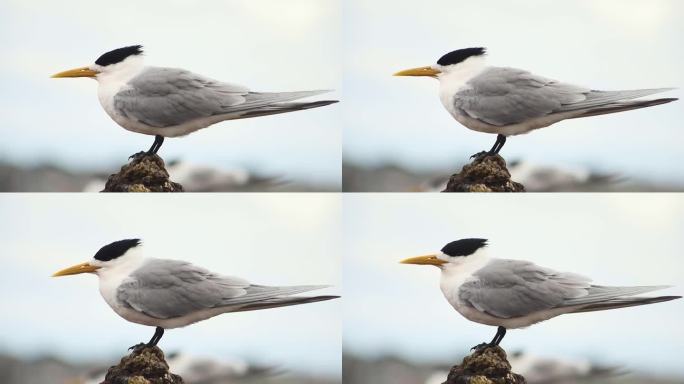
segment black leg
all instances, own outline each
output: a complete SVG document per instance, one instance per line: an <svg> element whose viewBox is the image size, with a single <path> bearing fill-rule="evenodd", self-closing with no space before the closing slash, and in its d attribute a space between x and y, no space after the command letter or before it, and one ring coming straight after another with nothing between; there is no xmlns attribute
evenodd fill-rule
<svg viewBox="0 0 684 384"><path fill-rule="evenodd" d="M489 152L490 155L498 154L499 152L503 147L506 141L506 136L502 135L503 134L498 134L497 137L495 144Z"/></svg>
<svg viewBox="0 0 684 384"><path fill-rule="evenodd" d="M490 343L490 345L494 346L495 345L499 345L499 344L503 339L506 333L506 329L503 327L499 326L497 330L497 332L494 338Z"/></svg>
<svg viewBox="0 0 684 384"><path fill-rule="evenodd" d="M488 155L492 155L496 153L496 150L499 144L500 138L499 140L499 136L497 136L497 138L494 144L491 149L487 152Z"/></svg>
<svg viewBox="0 0 684 384"><path fill-rule="evenodd" d="M149 150L147 151L147 155L155 154L158 152L162 145L164 140L164 136L156 135L153 143Z"/></svg>
<svg viewBox="0 0 684 384"><path fill-rule="evenodd" d="M500 144L496 152L498 154L505 144L507 139L507 137L503 135L499 134L501 135L497 135L500 137Z"/></svg>
<svg viewBox="0 0 684 384"><path fill-rule="evenodd" d="M499 326L495 335L491 342L487 343L482 343L477 345L470 349L475 350L479 350L494 346L498 346L504 337L506 333L506 328Z"/></svg>
<svg viewBox="0 0 684 384"><path fill-rule="evenodd" d="M157 140L155 136L155 140L152 145L146 153L148 155L153 154L154 152L155 146L156 148Z"/></svg>
<svg viewBox="0 0 684 384"><path fill-rule="evenodd" d="M484 158L488 156L492 156L499 153L499 152L503 147L506 141L506 136L498 133L495 143L489 151L482 151L478 153L471 156L471 157L479 160Z"/></svg>
<svg viewBox="0 0 684 384"><path fill-rule="evenodd" d="M147 347L156 346L157 344L161 339L164 333L164 329L160 327L156 327L155 333L148 343L146 345Z"/></svg>
<svg viewBox="0 0 684 384"><path fill-rule="evenodd" d="M159 135L158 135L156 136L155 137L155 141L159 142L158 143L156 148L155 149L154 153L156 154L160 149L164 141L164 137ZM505 142L505 138L504 136L504 140Z"/></svg>

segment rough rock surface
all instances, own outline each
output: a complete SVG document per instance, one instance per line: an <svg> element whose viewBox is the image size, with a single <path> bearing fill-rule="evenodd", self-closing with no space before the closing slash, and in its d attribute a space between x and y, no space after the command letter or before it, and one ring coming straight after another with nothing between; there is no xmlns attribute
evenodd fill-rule
<svg viewBox="0 0 684 384"><path fill-rule="evenodd" d="M475 158L471 163L464 166L460 172L451 176L444 191L441 192L524 192L525 188L522 184L512 181L504 159L499 154Z"/></svg>
<svg viewBox="0 0 684 384"><path fill-rule="evenodd" d="M102 192L183 192L183 186L169 180L169 175L165 167L164 161L158 155L154 154L149 155L144 152L140 152L132 156L132 160L128 164L124 165L118 173L110 175Z"/></svg>
<svg viewBox="0 0 684 384"><path fill-rule="evenodd" d="M180 376L170 373L163 352L157 347L147 347L143 345L134 349L128 356L123 357L118 365L109 368L102 384L182 384L183 380Z"/></svg>
<svg viewBox="0 0 684 384"><path fill-rule="evenodd" d="M470 355L465 357L460 365L456 365L452 367L444 384L525 384L526 382L523 376L511 372L511 366L508 361L505 351L498 346L494 346L477 350Z"/></svg>

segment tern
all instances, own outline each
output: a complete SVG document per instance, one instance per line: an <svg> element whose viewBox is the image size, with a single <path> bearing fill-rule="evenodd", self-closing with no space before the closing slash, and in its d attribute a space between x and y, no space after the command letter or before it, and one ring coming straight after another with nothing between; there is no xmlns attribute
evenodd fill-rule
<svg viewBox="0 0 684 384"><path fill-rule="evenodd" d="M528 261L491 258L486 253L487 239L469 238L451 242L445 245L439 253L405 259L400 263L438 266L441 270L440 290L454 309L470 321L498 327L496 334L490 343L483 343L473 348L499 345L508 329L522 328L564 314L598 311L663 302L681 298L680 296L634 297L639 294L667 288L670 286L636 286L616 287L591 284L591 279L572 273L558 272L548 268L538 266Z"/></svg>
<svg viewBox="0 0 684 384"><path fill-rule="evenodd" d="M428 76L439 80L439 97L444 107L459 123L472 130L497 135L496 142L488 152L480 152L472 157L478 157L498 154L506 142L507 137L527 133L533 130L546 127L563 120L614 113L662 104L677 100L677 98L665 98L649 100L632 100L641 97L675 89L665 88L612 91L601 91L561 82L536 75L524 70L505 67L490 67L485 64L486 48L479 47L455 50L442 56L434 65L404 70L393 74L397 76Z"/></svg>
<svg viewBox="0 0 684 384"><path fill-rule="evenodd" d="M126 130L156 137L147 154L156 154L166 137L176 137L183 136L222 121L277 114L309 109L336 103L336 99L307 102L291 102L296 100L328 92L323 90L292 92L253 92L244 86L218 81L182 69L144 66L141 44L117 49L104 53L91 65L54 74L52 78L65 78L88 77L98 81L98 98L103 108L112 119Z"/></svg>
<svg viewBox="0 0 684 384"><path fill-rule="evenodd" d="M182 327L225 313L257 310L289 306L335 299L340 296L291 296L296 294L328 287L322 285L288 286L283 287L255 285L242 278L221 275L183 261L143 257L140 239L125 239L108 244L99 249L92 260L56 272L53 277L89 273L98 275L100 293L109 306L120 316L133 323L156 327L154 335L146 346L155 346L164 334L164 330Z"/></svg>

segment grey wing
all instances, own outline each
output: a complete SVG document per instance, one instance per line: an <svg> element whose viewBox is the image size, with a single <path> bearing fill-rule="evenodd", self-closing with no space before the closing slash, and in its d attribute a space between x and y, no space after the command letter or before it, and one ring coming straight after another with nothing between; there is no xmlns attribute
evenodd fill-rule
<svg viewBox="0 0 684 384"><path fill-rule="evenodd" d="M323 286L307 286L273 287L254 285L241 278L218 275L186 262L173 260L152 259L136 271L117 288L117 299L120 303L152 317L164 319L182 316L199 310L218 307L235 307L236 310L262 302L316 289L323 288Z"/></svg>
<svg viewBox="0 0 684 384"><path fill-rule="evenodd" d="M612 105L617 102L636 98L669 90L671 88L616 91L599 91L561 82L535 75L527 71L511 68L490 67L469 81L463 89L456 93L454 100L455 109L465 115L496 126L503 126L520 123L532 119L563 112L586 110Z"/></svg>
<svg viewBox="0 0 684 384"><path fill-rule="evenodd" d="M245 296L250 283L242 279L229 277L220 277L207 270L182 261L153 259L137 270L117 288L117 299L121 303L155 318L171 318L181 316L202 309L215 307L228 298L236 298Z"/></svg>
<svg viewBox="0 0 684 384"><path fill-rule="evenodd" d="M569 300L578 299L587 295L587 291L590 286L589 279L575 274L558 272L525 261L496 259L492 261L474 274L472 278L463 284L459 290L459 300L481 311L500 318L512 318L524 316L537 311L563 306Z"/></svg>
<svg viewBox="0 0 684 384"><path fill-rule="evenodd" d="M250 92L247 88L237 85L223 83L212 80L182 69L149 67L128 82L128 86L117 93L114 97L114 107L118 112L127 117L155 127L163 127L181 124L199 118L211 116L231 107L245 103L245 96Z"/></svg>
<svg viewBox="0 0 684 384"><path fill-rule="evenodd" d="M154 127L167 127L182 124L197 119L216 115L241 114L253 113L263 107L282 102L290 101L318 94L325 91L314 91L271 93L250 92L248 88L238 85L221 82L204 77L182 69L149 67L128 82L128 86L117 93L114 97L114 108L124 116Z"/></svg>

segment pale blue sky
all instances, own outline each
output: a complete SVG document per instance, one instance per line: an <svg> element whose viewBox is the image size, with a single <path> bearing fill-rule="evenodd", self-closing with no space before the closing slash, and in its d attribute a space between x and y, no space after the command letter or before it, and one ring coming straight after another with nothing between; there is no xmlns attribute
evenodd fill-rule
<svg viewBox="0 0 684 384"><path fill-rule="evenodd" d="M367 356L389 354L424 362L448 364L468 352L470 347L493 337L496 328L470 322L460 316L445 300L439 288L439 270L433 267L399 264L400 259L439 251L444 244L460 238L477 237L490 239L489 254L494 257L529 260L543 266L586 275L603 285L671 285L675 287L654 294L684 295L683 261L684 199L676 194L633 194L611 195L583 194L525 195L434 195L417 197L412 194L346 194L343 201L345 246L343 258L344 309L343 336L345 350ZM536 355L587 358L633 371L684 375L681 357L684 352L684 331L680 325L684 314L684 299L654 305L610 311L562 316L523 330L509 330L502 344L509 351L522 350Z"/></svg>
<svg viewBox="0 0 684 384"><path fill-rule="evenodd" d="M96 276L83 275L51 279L52 273L65 267L89 260L101 246L119 239L136 237L143 238L145 254L151 257L182 259L224 274L243 277L255 283L270 285L328 284L334 287L319 291L320 294L339 294L341 239L340 197L332 194L279 194L163 196L139 196L133 200L127 196L23 194L0 196L0 243L4 244L0 258L0 295L3 306L0 318L0 350L25 356L36 356L53 353L73 360L116 359L123 355L128 347L151 337L153 328L127 322L113 312L99 294ZM166 351L180 350L195 355L207 355L218 359L238 356L291 371L338 377L341 371L341 302L337 300L278 309L222 315L184 328L168 330L159 345Z"/></svg>
<svg viewBox="0 0 684 384"><path fill-rule="evenodd" d="M0 63L0 114L2 118L0 152L2 158L23 164L33 164L44 161L75 167L118 167L132 153L149 148L154 138L123 130L102 111L96 96L97 83L88 79L50 79L50 75L59 71L89 64L106 51L131 44L144 44L146 51L146 62L151 65L185 68L212 78L245 85L256 91L290 91L316 89L339 89L341 81L340 18L338 0L270 0L146 1L121 0L115 2L24 0L5 0L0 3L0 41L3 47L3 59ZM340 185L341 131L338 105L303 112L221 123L186 137L166 140L161 152L165 159L178 158L219 168L246 167L285 179ZM333 92L322 96L339 100L339 93Z"/></svg>
<svg viewBox="0 0 684 384"><path fill-rule="evenodd" d="M683 86L684 39L684 2L677 0L595 0L553 1L537 0L503 1L494 0L472 1L435 0L399 4L391 0L348 0L343 3L344 27L344 103L341 107L344 118L344 155L346 160L365 165L372 165L388 161L416 169L449 169L465 161L471 154L492 147L495 136L466 130L445 111L438 98L436 79L391 77L393 73L401 69L434 64L446 51L473 46L483 46L489 49L489 65L523 68L546 77L606 90ZM501 153L508 159L524 159L539 164L561 165L566 167L587 166L631 178L684 183L684 153L681 149L684 104L679 101L667 105L619 114L568 121L526 135L511 137ZM682 89L658 95L662 97L682 97Z"/></svg>

